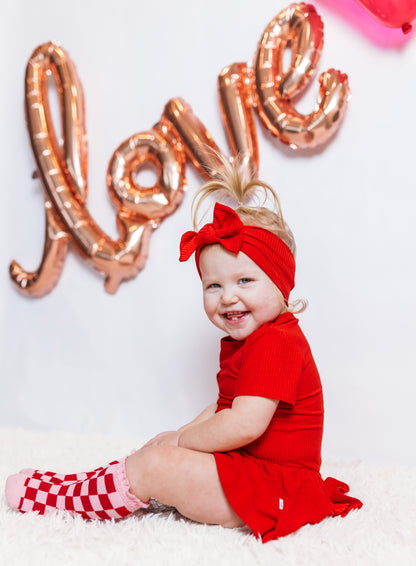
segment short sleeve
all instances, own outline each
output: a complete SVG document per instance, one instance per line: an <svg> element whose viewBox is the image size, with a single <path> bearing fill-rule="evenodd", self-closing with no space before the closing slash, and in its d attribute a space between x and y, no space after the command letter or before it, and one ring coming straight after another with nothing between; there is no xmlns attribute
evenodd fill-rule
<svg viewBox="0 0 416 566"><path fill-rule="evenodd" d="M242 395L251 395L264 397L285 402L291 405L295 404L301 376L303 363L302 351L293 340L279 333L269 333L257 337L252 343L246 345L239 373L236 380L235 397Z"/></svg>

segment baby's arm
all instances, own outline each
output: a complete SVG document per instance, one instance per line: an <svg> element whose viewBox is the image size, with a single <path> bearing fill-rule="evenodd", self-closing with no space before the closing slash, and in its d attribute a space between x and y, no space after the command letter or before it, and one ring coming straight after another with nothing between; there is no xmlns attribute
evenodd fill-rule
<svg viewBox="0 0 416 566"><path fill-rule="evenodd" d="M213 403L207 407L194 419L190 422L182 426L178 431L181 432L192 426L193 426L208 419L209 418L213 415L214 415L217 408L217 404Z"/></svg>
<svg viewBox="0 0 416 566"><path fill-rule="evenodd" d="M252 396L240 396L235 398L230 409L225 409L211 416L205 420L184 428L179 437L178 446L205 452L222 452L235 449L250 443L263 434L267 428L273 416L279 401L262 397Z"/></svg>
<svg viewBox="0 0 416 566"><path fill-rule="evenodd" d="M163 432L159 434L147 442L143 447L154 445L168 444L169 445L178 445L178 439L182 432L188 428L193 426L206 420L214 415L217 407L217 403L214 403L205 408L197 417L190 422L184 425L176 431L171 431Z"/></svg>

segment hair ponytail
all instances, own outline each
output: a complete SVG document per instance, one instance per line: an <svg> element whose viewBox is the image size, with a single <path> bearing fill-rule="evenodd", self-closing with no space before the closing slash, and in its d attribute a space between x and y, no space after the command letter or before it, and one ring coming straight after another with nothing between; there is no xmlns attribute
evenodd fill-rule
<svg viewBox="0 0 416 566"><path fill-rule="evenodd" d="M211 196L215 196L215 200L220 200L219 196L228 204L234 207L243 224L262 227L270 231L282 239L296 257L296 246L293 234L284 220L279 198L273 188L265 182L255 179L244 161L238 157L230 161L220 154L215 154L221 166L215 172L215 178L201 186L194 197L192 205L194 231L198 226L198 216L202 204ZM271 209L264 205L271 203Z"/></svg>

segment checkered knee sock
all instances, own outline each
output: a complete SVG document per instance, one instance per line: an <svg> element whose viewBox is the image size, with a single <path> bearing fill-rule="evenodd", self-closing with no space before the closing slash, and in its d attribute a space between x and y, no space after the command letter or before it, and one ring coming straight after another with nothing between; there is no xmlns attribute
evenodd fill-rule
<svg viewBox="0 0 416 566"><path fill-rule="evenodd" d="M140 508L147 508L150 503L144 503L129 492L129 485L125 470L125 458L100 470L97 474L87 479L68 484L59 484L29 476L17 474L8 478L6 484L6 497L10 506L22 512L36 511L40 514L45 514L57 509L66 510L73 514L79 514L86 519L117 519L125 517Z"/></svg>

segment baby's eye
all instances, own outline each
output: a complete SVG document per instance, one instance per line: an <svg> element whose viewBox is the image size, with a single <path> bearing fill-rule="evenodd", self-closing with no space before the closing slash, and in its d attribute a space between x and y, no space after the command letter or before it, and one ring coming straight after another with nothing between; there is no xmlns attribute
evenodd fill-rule
<svg viewBox="0 0 416 566"><path fill-rule="evenodd" d="M250 282L253 280L250 278L240 278L239 281L240 284L245 284Z"/></svg>
<svg viewBox="0 0 416 566"><path fill-rule="evenodd" d="M220 288L220 284L216 283L210 283L212 284L208 284L206 288L209 289L213 289Z"/></svg>

